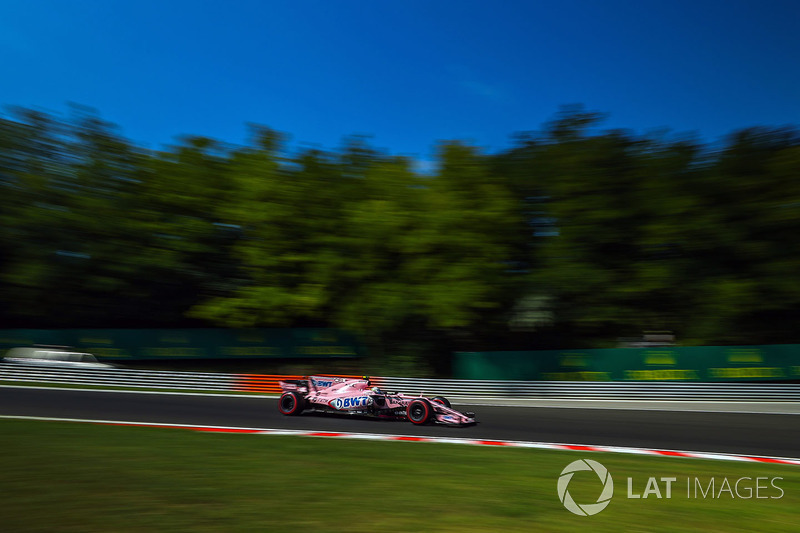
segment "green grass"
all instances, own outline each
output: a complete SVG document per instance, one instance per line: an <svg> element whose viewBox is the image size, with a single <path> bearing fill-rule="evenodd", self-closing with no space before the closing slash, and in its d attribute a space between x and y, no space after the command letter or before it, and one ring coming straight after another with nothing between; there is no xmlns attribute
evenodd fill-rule
<svg viewBox="0 0 800 533"><path fill-rule="evenodd" d="M781 531L795 531L800 520L800 467L684 459L437 444L420 444L297 437L199 433L183 430L12 420L0 420L0 530L13 532L246 531L454 531ZM590 458L603 462L615 479L615 496L608 508L594 517L578 517L566 511L557 498L556 481L561 471L571 460ZM726 493L722 499L686 499L685 478L732 480L744 476L783 477L777 484L786 492L782 499L731 499ZM635 478L634 491L641 493L649 476L677 476L672 499L627 500L626 477ZM569 489L578 502L587 503L599 495L599 481L589 473L577 473Z"/></svg>

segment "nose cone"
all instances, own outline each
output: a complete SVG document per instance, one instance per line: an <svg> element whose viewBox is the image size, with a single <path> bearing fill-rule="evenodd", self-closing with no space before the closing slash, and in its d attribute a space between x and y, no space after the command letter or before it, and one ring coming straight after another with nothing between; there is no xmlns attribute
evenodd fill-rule
<svg viewBox="0 0 800 533"><path fill-rule="evenodd" d="M474 413L456 413L452 414L447 414L438 416L438 421L444 424L456 426L465 426L472 425L477 423Z"/></svg>

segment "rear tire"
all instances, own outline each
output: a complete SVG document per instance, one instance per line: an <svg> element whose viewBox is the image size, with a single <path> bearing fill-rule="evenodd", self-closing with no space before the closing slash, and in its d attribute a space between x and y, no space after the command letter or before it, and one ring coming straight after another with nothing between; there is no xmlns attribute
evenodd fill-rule
<svg viewBox="0 0 800 533"><path fill-rule="evenodd" d="M431 398L432 401L437 402L444 405L445 407L450 408L451 408L451 404L450 403L445 397L439 396L435 396Z"/></svg>
<svg viewBox="0 0 800 533"><path fill-rule="evenodd" d="M282 394L279 400L279 411L283 414L289 416L295 416L300 414L305 408L305 399L298 393L293 391L289 391Z"/></svg>
<svg viewBox="0 0 800 533"><path fill-rule="evenodd" d="M427 399L415 399L408 404L407 409L407 417L409 421L416 425L422 425L427 423L431 418L433 414L433 409Z"/></svg>

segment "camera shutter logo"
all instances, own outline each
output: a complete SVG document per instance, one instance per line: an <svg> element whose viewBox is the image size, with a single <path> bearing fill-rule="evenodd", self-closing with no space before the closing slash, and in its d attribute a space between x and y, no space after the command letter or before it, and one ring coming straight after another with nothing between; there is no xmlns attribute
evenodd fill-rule
<svg viewBox="0 0 800 533"><path fill-rule="evenodd" d="M562 471L558 480L557 488L559 498L567 510L577 515L584 516L592 516L604 510L608 505L613 495L613 483L612 476L604 466L596 461L588 459L581 459L571 463ZM583 504L577 504L573 499L568 490L568 486L574 474L579 471L594 471L597 475L603 485L602 492L595 503Z"/></svg>

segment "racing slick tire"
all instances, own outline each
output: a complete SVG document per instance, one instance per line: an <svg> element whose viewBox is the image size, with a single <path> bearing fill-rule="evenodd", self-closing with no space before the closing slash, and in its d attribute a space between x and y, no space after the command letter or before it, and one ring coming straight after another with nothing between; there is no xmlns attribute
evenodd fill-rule
<svg viewBox="0 0 800 533"><path fill-rule="evenodd" d="M451 403L445 397L441 396L435 396L431 398L432 401L437 402L444 405L445 407L450 408L451 408Z"/></svg>
<svg viewBox="0 0 800 533"><path fill-rule="evenodd" d="M423 425L430 421L433 415L433 409L427 399L415 399L408 404L407 409L407 417L409 421L416 425Z"/></svg>
<svg viewBox="0 0 800 533"><path fill-rule="evenodd" d="M281 413L288 416L295 416L300 414L305 408L305 400L299 393L292 391L287 391L282 394L279 400L278 407Z"/></svg>

